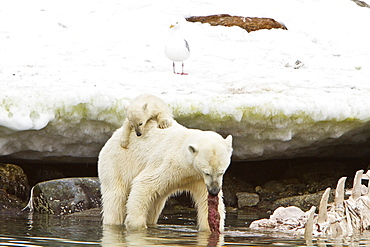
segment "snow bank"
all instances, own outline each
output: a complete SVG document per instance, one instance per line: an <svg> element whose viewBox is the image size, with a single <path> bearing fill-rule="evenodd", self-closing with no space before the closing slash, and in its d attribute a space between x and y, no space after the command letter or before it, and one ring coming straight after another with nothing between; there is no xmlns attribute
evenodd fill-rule
<svg viewBox="0 0 370 247"><path fill-rule="evenodd" d="M322 156L362 156L368 154L370 143L370 47L370 36L366 32L370 18L370 9L361 7L349 0L304 1L300 0L276 1L196 1L117 1L72 1L54 2L38 0L34 1L12 1L5 4L0 11L0 82L0 155L32 159L40 159L51 156L65 156L85 158L96 157L101 147L123 120L125 107L131 99L142 93L152 93L164 99L173 108L175 117L181 123L189 127L213 130L234 136L234 159L260 159L317 155ZM221 14L219 13L256 17L270 17L284 23L289 30L264 30L248 33L237 27L213 27L205 24L185 22L184 17L194 15ZM191 55L185 63L186 76L172 75L172 64L164 54L164 45L168 36L168 28L173 20L181 20L183 31L190 45ZM299 60L301 67L295 66Z"/></svg>

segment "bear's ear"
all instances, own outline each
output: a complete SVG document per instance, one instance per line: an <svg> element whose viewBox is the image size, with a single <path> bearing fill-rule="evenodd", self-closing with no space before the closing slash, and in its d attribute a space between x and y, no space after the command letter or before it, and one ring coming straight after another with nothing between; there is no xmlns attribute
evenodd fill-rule
<svg viewBox="0 0 370 247"><path fill-rule="evenodd" d="M149 103L145 103L142 108L144 112L145 111L146 111L148 104Z"/></svg>
<svg viewBox="0 0 370 247"><path fill-rule="evenodd" d="M198 152L198 149L196 145L194 144L190 144L188 147L188 148L190 152L195 154L196 153Z"/></svg>
<svg viewBox="0 0 370 247"><path fill-rule="evenodd" d="M228 135L225 139L226 142L231 146L232 146L232 138L233 140L232 135Z"/></svg>
<svg viewBox="0 0 370 247"><path fill-rule="evenodd" d="M230 149L231 152L232 150L232 139L233 139L231 135L228 135L225 140Z"/></svg>

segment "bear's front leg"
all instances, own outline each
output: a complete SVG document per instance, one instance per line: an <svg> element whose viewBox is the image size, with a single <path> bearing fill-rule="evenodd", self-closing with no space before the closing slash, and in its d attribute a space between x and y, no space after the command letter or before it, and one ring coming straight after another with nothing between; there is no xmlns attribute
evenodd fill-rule
<svg viewBox="0 0 370 247"><path fill-rule="evenodd" d="M208 220L208 192L204 183L204 181L199 181L191 184L191 185L188 189L190 192L197 208L197 219L198 227L199 231L205 231L210 232L210 230ZM220 232L224 232L225 212L225 206L223 200L223 195L222 190L221 190L218 195L219 199L218 211L220 218Z"/></svg>
<svg viewBox="0 0 370 247"><path fill-rule="evenodd" d="M125 222L126 229L129 231L142 231L146 229L147 228L146 221L146 217L143 215L138 216L135 218L134 216L128 215L127 216Z"/></svg>
<svg viewBox="0 0 370 247"><path fill-rule="evenodd" d="M162 182L160 175L156 175L154 174L150 175L153 171L144 170L133 180L130 194L127 201L126 208L127 215L126 216L125 225L128 231L139 231L143 230L147 228L147 223L148 219L154 216L149 217L149 212L153 212L150 207L157 203L157 197L164 194L162 192L163 186L158 188L158 181Z"/></svg>

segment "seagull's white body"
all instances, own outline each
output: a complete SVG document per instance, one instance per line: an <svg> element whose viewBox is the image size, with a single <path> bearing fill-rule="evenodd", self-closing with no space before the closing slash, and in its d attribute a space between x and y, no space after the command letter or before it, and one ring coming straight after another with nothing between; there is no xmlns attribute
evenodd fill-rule
<svg viewBox="0 0 370 247"><path fill-rule="evenodd" d="M189 55L190 55L190 51L188 43L184 38L182 35L180 28L180 24L178 22L175 24L170 26L171 30L170 36L168 41L165 47L165 53L168 58L173 61L173 69L175 74L175 62L182 62L182 67L184 66L183 61L187 59L188 59ZM181 74L185 74L183 70Z"/></svg>

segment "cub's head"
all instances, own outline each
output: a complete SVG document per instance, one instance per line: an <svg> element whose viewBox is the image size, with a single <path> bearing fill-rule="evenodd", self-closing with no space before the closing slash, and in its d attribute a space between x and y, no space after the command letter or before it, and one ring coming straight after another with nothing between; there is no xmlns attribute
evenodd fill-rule
<svg viewBox="0 0 370 247"><path fill-rule="evenodd" d="M144 132L144 127L146 123L149 119L148 120L147 107L148 104L144 104L141 109L129 109L131 110L127 112L128 122L129 120L130 125L135 131L137 136L141 136Z"/></svg>
<svg viewBox="0 0 370 247"><path fill-rule="evenodd" d="M212 132L202 132L207 133L203 138L199 138L197 143L191 144L187 147L192 156L193 154L193 163L195 167L202 175L209 194L214 196L218 194L221 189L222 185L223 176L229 166L232 153L232 136L230 135L225 139L216 133Z"/></svg>

